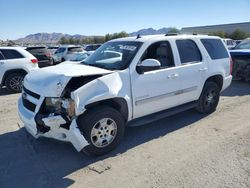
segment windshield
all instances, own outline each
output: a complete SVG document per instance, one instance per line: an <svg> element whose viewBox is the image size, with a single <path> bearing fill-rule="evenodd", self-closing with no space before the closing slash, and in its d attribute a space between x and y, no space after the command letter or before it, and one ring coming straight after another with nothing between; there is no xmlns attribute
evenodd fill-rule
<svg viewBox="0 0 250 188"><path fill-rule="evenodd" d="M247 41L243 41L236 46L235 49L250 49L250 40L245 40Z"/></svg>
<svg viewBox="0 0 250 188"><path fill-rule="evenodd" d="M99 67L111 70L122 70L128 67L141 45L143 43L139 42L129 42L122 41L118 42L110 42L106 43L99 48L90 56L86 59L82 63L87 65Z"/></svg>

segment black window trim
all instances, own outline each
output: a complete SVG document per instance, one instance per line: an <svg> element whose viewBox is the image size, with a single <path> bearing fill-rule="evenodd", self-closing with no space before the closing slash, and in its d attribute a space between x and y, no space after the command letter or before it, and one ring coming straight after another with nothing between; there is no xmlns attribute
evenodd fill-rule
<svg viewBox="0 0 250 188"><path fill-rule="evenodd" d="M0 59L0 61L3 60L5 60L6 59L4 55L2 53L0 49L0 54L3 58L4 59Z"/></svg>
<svg viewBox="0 0 250 188"><path fill-rule="evenodd" d="M200 49L198 45L195 40L191 39L176 39L175 42L179 57L180 61L180 66L184 66L192 64L195 64L202 63L204 59L203 54L202 54ZM177 44L176 42L178 41L182 41L184 40L188 40L193 42L196 46L199 52L201 59L200 61L195 61L183 63L182 64L181 59Z"/></svg>

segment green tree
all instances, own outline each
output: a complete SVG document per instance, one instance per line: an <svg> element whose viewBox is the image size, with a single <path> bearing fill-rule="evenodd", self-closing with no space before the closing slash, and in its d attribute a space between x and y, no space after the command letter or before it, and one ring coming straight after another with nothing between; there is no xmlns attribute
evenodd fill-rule
<svg viewBox="0 0 250 188"><path fill-rule="evenodd" d="M109 33L105 35L105 41L108 41L112 39L111 37L111 33L110 35Z"/></svg>
<svg viewBox="0 0 250 188"><path fill-rule="evenodd" d="M216 32L212 32L208 35L217 36L218 36L222 38L225 38L229 35L223 31L214 31Z"/></svg>
<svg viewBox="0 0 250 188"><path fill-rule="evenodd" d="M248 34L245 32L239 29L236 29L234 32L229 35L230 38L236 40L242 40L248 37Z"/></svg>
<svg viewBox="0 0 250 188"><path fill-rule="evenodd" d="M180 33L180 30L174 27L173 27L169 29L168 33Z"/></svg>
<svg viewBox="0 0 250 188"><path fill-rule="evenodd" d="M70 37L68 40L68 44L75 44L75 42L74 38Z"/></svg>
<svg viewBox="0 0 250 188"><path fill-rule="evenodd" d="M67 44L68 42L67 38L65 37L61 37L59 41L60 44Z"/></svg>

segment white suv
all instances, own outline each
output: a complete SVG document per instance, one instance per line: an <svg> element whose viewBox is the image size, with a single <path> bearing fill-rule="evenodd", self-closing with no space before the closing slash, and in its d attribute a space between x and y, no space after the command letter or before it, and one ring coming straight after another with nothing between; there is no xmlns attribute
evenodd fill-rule
<svg viewBox="0 0 250 188"><path fill-rule="evenodd" d="M14 92L20 92L22 87L23 79L26 74L33 70L38 69L38 60L31 54L22 48L20 47L0 47L0 89L4 86L6 86L9 91Z"/></svg>
<svg viewBox="0 0 250 188"><path fill-rule="evenodd" d="M57 49L53 55L53 59L55 63L58 63L63 62L67 60L71 60L70 59L77 54L85 53L86 52L82 47L78 46L71 45L67 45L65 46L61 46Z"/></svg>
<svg viewBox="0 0 250 188"><path fill-rule="evenodd" d="M104 44L94 53L81 63L77 64L65 64L36 71L29 74L25 77L23 94L18 103L20 117L28 131L36 138L43 136L69 142L79 151L84 151L93 155L102 155L114 149L120 142L124 134L125 127L141 125L187 109L194 108L203 113L211 113L216 110L221 92L229 86L232 80L231 71L232 66L229 53L225 45L219 37L186 35L170 36L142 36L113 40Z"/></svg>

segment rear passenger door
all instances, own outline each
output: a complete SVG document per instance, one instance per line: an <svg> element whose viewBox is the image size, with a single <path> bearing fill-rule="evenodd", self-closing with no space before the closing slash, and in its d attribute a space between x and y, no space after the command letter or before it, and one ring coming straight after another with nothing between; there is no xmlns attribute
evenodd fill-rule
<svg viewBox="0 0 250 188"><path fill-rule="evenodd" d="M181 104L187 103L198 99L200 95L204 81L206 73L208 69L207 64L201 52L198 47L197 43L193 40L189 39L178 39L180 40L176 40L176 44L177 50L179 54L180 74L180 84L179 99Z"/></svg>

